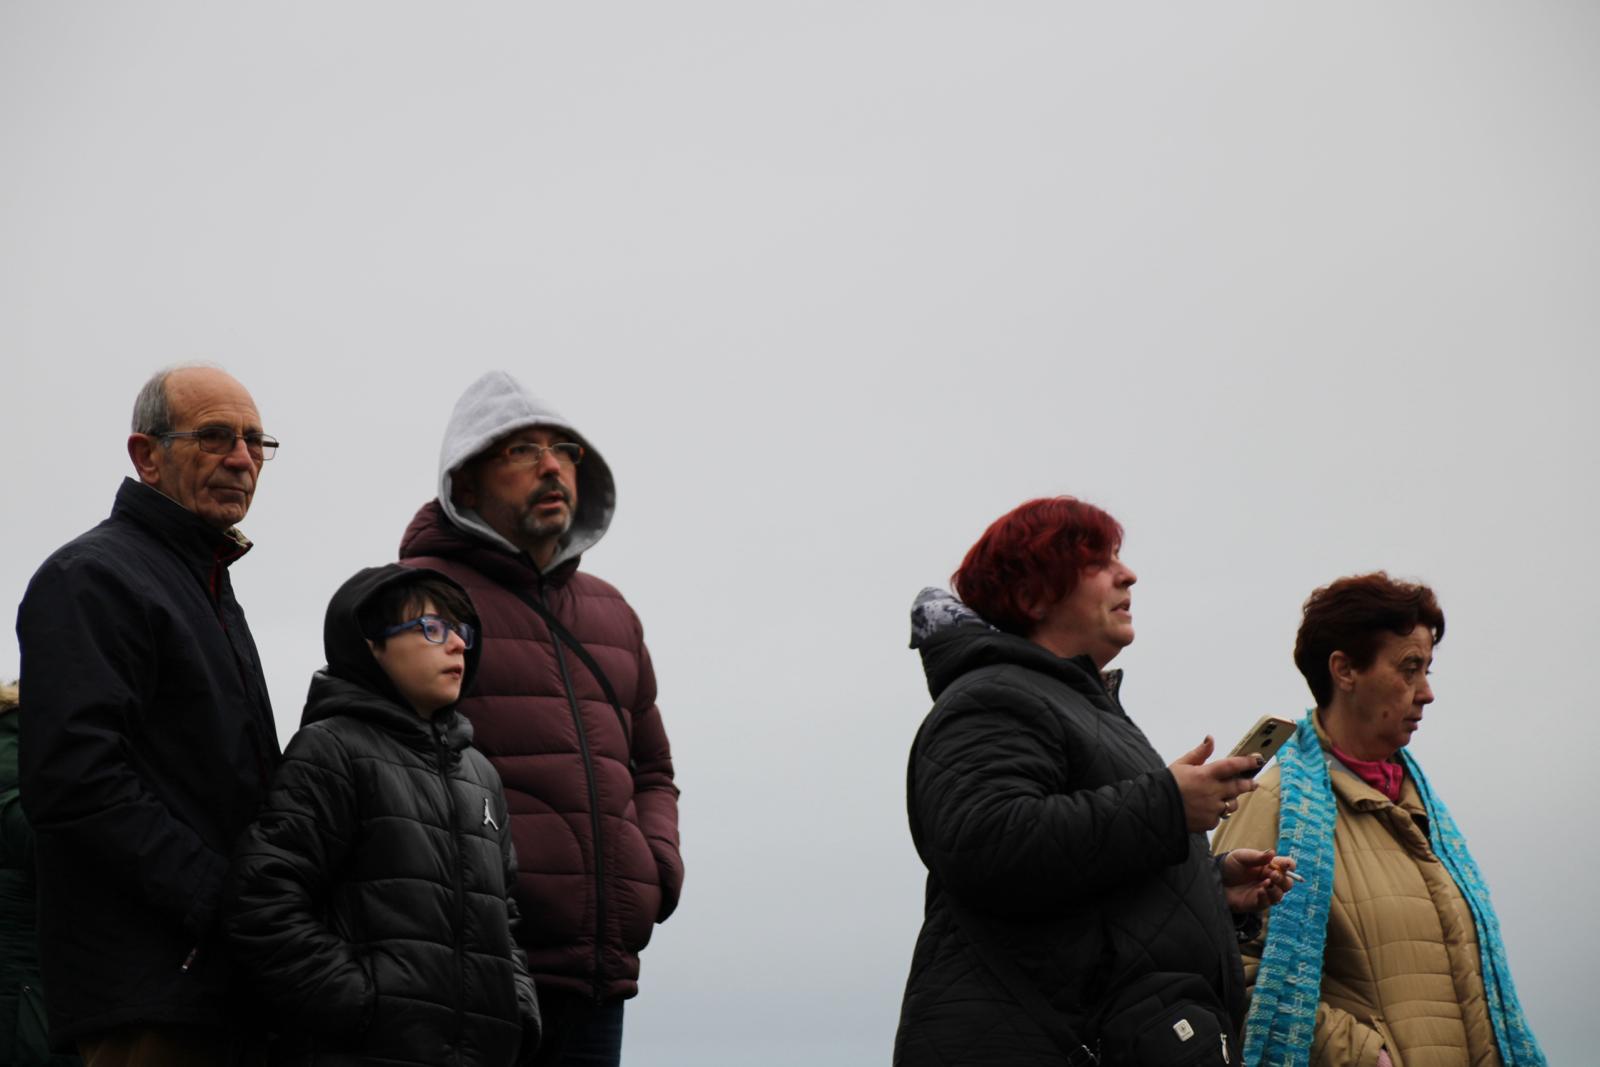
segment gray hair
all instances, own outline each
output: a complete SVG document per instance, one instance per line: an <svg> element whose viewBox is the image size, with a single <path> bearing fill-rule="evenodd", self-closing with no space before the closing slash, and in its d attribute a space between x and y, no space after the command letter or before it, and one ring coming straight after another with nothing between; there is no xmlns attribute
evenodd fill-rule
<svg viewBox="0 0 1600 1067"><path fill-rule="evenodd" d="M196 368L220 369L216 364L201 362L188 362L168 366L159 370L148 379L139 391L134 404L131 427L133 433L155 436L172 431L172 418L169 398L166 386L168 378L177 371Z"/></svg>

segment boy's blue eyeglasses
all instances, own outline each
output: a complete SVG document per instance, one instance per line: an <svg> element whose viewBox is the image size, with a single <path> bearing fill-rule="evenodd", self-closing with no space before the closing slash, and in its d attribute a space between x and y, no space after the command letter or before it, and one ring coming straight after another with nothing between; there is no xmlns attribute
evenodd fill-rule
<svg viewBox="0 0 1600 1067"><path fill-rule="evenodd" d="M446 643L448 634L454 632L459 635L467 649L473 648L475 637L475 629L469 624L452 621L433 614L427 614L414 619L390 626L381 631L381 637L386 638L413 628L420 628L427 642L441 645Z"/></svg>

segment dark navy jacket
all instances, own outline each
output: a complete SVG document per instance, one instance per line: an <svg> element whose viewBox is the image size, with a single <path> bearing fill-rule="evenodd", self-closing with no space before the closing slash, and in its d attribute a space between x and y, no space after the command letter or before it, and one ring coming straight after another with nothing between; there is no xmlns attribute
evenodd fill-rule
<svg viewBox="0 0 1600 1067"><path fill-rule="evenodd" d="M258 653L229 581L228 566L248 548L150 487L129 479L121 485L110 518L55 552L34 574L18 612L23 702L20 745L22 803L37 836L40 949L53 1040L63 1043L125 1023L229 1024L229 962L215 917L221 884L235 839L256 811L280 753Z"/></svg>

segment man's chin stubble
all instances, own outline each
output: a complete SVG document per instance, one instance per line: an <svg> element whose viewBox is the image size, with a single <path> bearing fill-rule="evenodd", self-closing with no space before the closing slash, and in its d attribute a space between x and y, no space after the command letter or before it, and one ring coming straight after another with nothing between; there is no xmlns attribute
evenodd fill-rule
<svg viewBox="0 0 1600 1067"><path fill-rule="evenodd" d="M572 523L570 515L567 519L557 522L526 521L523 525L523 531L527 538L536 542L548 541L558 539L563 536L570 530Z"/></svg>

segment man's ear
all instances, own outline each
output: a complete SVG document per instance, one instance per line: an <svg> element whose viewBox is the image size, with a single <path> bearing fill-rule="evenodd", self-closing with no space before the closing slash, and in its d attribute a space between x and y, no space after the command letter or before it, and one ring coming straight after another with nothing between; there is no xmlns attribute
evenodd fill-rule
<svg viewBox="0 0 1600 1067"><path fill-rule="evenodd" d="M129 436L127 443L128 454L141 481L148 486L158 486L160 481L160 468L157 456L157 450L163 447L157 438L139 433L134 433Z"/></svg>

